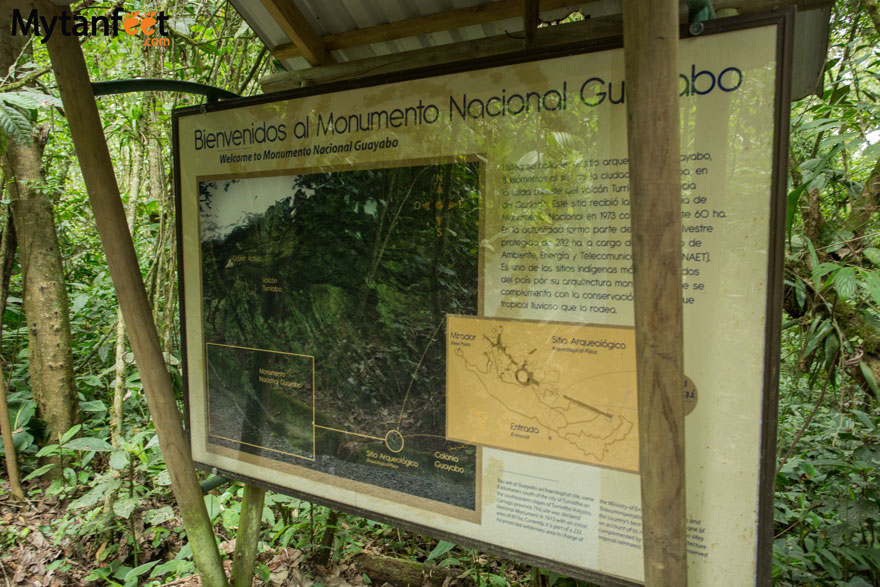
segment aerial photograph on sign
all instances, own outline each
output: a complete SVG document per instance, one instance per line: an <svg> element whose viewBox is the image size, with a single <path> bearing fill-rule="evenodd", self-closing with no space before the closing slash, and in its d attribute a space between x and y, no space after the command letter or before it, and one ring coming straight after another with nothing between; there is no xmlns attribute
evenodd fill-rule
<svg viewBox="0 0 880 587"><path fill-rule="evenodd" d="M446 314L476 314L478 294L477 245L480 198L479 164L460 160L436 165L359 169L256 177L204 178L200 183L202 286L208 391L206 434L210 445L469 510L476 510L480 452L473 444L446 441L445 402Z"/></svg>

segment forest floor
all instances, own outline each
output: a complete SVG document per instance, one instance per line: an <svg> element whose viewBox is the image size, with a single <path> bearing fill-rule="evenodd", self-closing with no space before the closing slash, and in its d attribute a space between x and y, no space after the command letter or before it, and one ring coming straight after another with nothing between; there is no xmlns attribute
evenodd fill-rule
<svg viewBox="0 0 880 587"><path fill-rule="evenodd" d="M127 585L135 583L94 578L94 572L112 562L104 553L114 550L114 559L133 559L141 564L156 560L165 561L173 559L183 548L185 541L179 532L182 522L175 508L175 517L164 525L176 529L157 541L141 520L131 522L130 529L138 539L135 543L130 539L131 533L112 532L117 543L114 548L98 535L78 540L70 530L78 523L64 514L72 496L64 499L39 495L48 483L35 479L24 486L30 497L24 504L12 498L5 480L0 482L0 586L57 587L76 585ZM268 572L268 581L255 576L254 586L289 587L339 587L369 585L396 587L397 583L371 579L370 556L375 567L375 560L387 556L405 558L405 554L396 553L385 543L377 541L365 544L360 553L322 566L313 564L308 553L293 547L264 549L256 559ZM468 570L460 570L460 578L450 574L439 581L423 581L424 585L460 586L474 584ZM198 575L186 575L158 584L154 578L149 585L188 587L202 585ZM230 558L235 546L235 540L221 540L220 551ZM518 571L522 576L509 584L529 583L529 578L524 567ZM159 504L152 502L149 507L174 504ZM227 572L232 562L226 559Z"/></svg>

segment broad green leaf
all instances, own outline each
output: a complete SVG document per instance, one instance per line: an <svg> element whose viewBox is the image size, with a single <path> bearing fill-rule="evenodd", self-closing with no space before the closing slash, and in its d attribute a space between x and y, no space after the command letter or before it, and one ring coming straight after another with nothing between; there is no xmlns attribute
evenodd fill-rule
<svg viewBox="0 0 880 587"><path fill-rule="evenodd" d="M68 505L68 509L73 510L91 507L102 501L107 493L114 490L120 486L121 480L114 480L109 482L98 484L79 498L73 501Z"/></svg>
<svg viewBox="0 0 880 587"><path fill-rule="evenodd" d="M445 540L441 540L428 556L427 560L429 561L434 560L445 554L454 548L455 544Z"/></svg>
<svg viewBox="0 0 880 587"><path fill-rule="evenodd" d="M826 262L813 266L812 275L814 286L818 287L820 279L824 276L838 269L840 266L834 263ZM811 250L812 252L812 245Z"/></svg>
<svg viewBox="0 0 880 587"><path fill-rule="evenodd" d="M170 475L167 470L168 469L163 469L158 473L154 479L154 484L161 486L170 486L171 484Z"/></svg>
<svg viewBox="0 0 880 587"><path fill-rule="evenodd" d="M98 412L106 412L107 409L104 403L100 400L90 400L88 401L83 401L79 402L80 409L85 412L95 413Z"/></svg>
<svg viewBox="0 0 880 587"><path fill-rule="evenodd" d="M799 125L798 130L803 131L812 131L808 134L814 136L820 132L837 128L840 126L840 122L839 118L820 117L803 123Z"/></svg>
<svg viewBox="0 0 880 587"><path fill-rule="evenodd" d="M23 481L27 481L33 478L38 477L44 474L53 468L57 466L57 463L50 463L39 468L32 472L23 479Z"/></svg>
<svg viewBox="0 0 880 587"><path fill-rule="evenodd" d="M142 575L148 572L160 562L160 560L156 560L138 566L130 570L124 577L125 587L136 587L138 583L138 578Z"/></svg>
<svg viewBox="0 0 880 587"><path fill-rule="evenodd" d="M810 336L804 348L803 354L805 357L810 355L817 348L819 343L833 330L833 324L828 320L824 320L821 324L817 331Z"/></svg>
<svg viewBox="0 0 880 587"><path fill-rule="evenodd" d="M805 461L800 461L799 467L804 474L805 474L810 478L817 477L818 472L814 466L810 463Z"/></svg>
<svg viewBox="0 0 880 587"><path fill-rule="evenodd" d="M113 577L120 580L124 580L124 578L127 574L132 568L132 567L124 565L119 565L114 569ZM123 586L115 583L114 587L118 586L119 587Z"/></svg>
<svg viewBox="0 0 880 587"><path fill-rule="evenodd" d="M61 99L52 95L30 90L20 90L14 93L20 96L25 96L32 99L37 103L39 107L52 106L59 107L63 107L63 103Z"/></svg>
<svg viewBox="0 0 880 587"><path fill-rule="evenodd" d="M272 508L264 506L261 517L261 522L268 525L273 526L275 522L275 516Z"/></svg>
<svg viewBox="0 0 880 587"><path fill-rule="evenodd" d="M825 360L825 369L829 372L834 368L840 346L840 341L837 335L832 335L825 338L824 352Z"/></svg>
<svg viewBox="0 0 880 587"><path fill-rule="evenodd" d="M114 502L113 507L114 513L118 516L124 519L128 519L133 511L136 509L141 500L137 498L128 497L130 498L121 499Z"/></svg>
<svg viewBox="0 0 880 587"><path fill-rule="evenodd" d="M867 160L876 160L880 155L880 142L875 142L870 144L864 149L862 153L862 157Z"/></svg>
<svg viewBox="0 0 880 587"><path fill-rule="evenodd" d="M855 239L855 235L852 231L846 230L838 230L834 232L832 239L834 241L830 244L824 247L824 251L828 254L838 251L847 246L847 243Z"/></svg>
<svg viewBox="0 0 880 587"><path fill-rule="evenodd" d="M221 518L223 525L226 529L231 531L238 528L239 524L240 516L239 512L231 508L227 508L221 513Z"/></svg>
<svg viewBox="0 0 880 587"><path fill-rule="evenodd" d="M14 418L12 418L13 430L26 426L28 424L35 413L36 407L36 402L28 400L20 403L15 413Z"/></svg>
<svg viewBox="0 0 880 587"><path fill-rule="evenodd" d="M838 510L840 517L845 520L858 526L871 519L877 519L880 512L880 507L876 502L865 499L858 499L844 502Z"/></svg>
<svg viewBox="0 0 880 587"><path fill-rule="evenodd" d="M158 577L172 571L176 571L179 575L184 575L190 572L193 567L192 562L183 560L171 560L156 566L150 576L151 578Z"/></svg>
<svg viewBox="0 0 880 587"><path fill-rule="evenodd" d="M862 250L863 255L869 259L874 265L880 266L880 249L871 247Z"/></svg>
<svg viewBox="0 0 880 587"><path fill-rule="evenodd" d="M174 519L175 517L174 511L171 506L163 506L163 507L146 511L143 515L144 524L151 526L156 526L170 520Z"/></svg>
<svg viewBox="0 0 880 587"><path fill-rule="evenodd" d="M860 370L869 387L874 394L876 399L880 400L880 387L869 365L862 361L859 364Z"/></svg>
<svg viewBox="0 0 880 587"><path fill-rule="evenodd" d="M76 424L67 431L61 438L60 442L62 445L66 443L76 435L81 430L82 426L81 424Z"/></svg>
<svg viewBox="0 0 880 587"><path fill-rule="evenodd" d="M860 273L862 278L862 285L864 286L872 300L876 305L880 306L880 272L861 269Z"/></svg>
<svg viewBox="0 0 880 587"><path fill-rule="evenodd" d="M61 100L53 96L32 91L20 91L4 92L0 94L0 101L17 106L26 110L30 110L45 106L62 106Z"/></svg>
<svg viewBox="0 0 880 587"><path fill-rule="evenodd" d="M180 561L187 560L191 560L193 555L191 543L188 542L182 546L178 552L174 557L174 560Z"/></svg>
<svg viewBox="0 0 880 587"><path fill-rule="evenodd" d="M15 432L13 436L13 443L17 452L21 453L34 444L35 440L34 436L25 431ZM0 447L3 447L2 438L0 438Z"/></svg>
<svg viewBox="0 0 880 587"><path fill-rule="evenodd" d="M42 457L53 454L54 454L60 446L57 444L50 444L41 448L36 454L37 457Z"/></svg>
<svg viewBox="0 0 880 587"><path fill-rule="evenodd" d="M798 280L794 285L794 289L797 303L799 308L803 309L806 301L806 287L803 281Z"/></svg>
<svg viewBox="0 0 880 587"><path fill-rule="evenodd" d="M219 515L221 511L221 507L217 496L213 494L204 495L204 499L208 514L211 520L214 522Z"/></svg>
<svg viewBox="0 0 880 587"><path fill-rule="evenodd" d="M26 94L12 91L14 92L6 92L0 93L0 102L16 106L26 110L35 109L39 107L39 103L31 97Z"/></svg>
<svg viewBox="0 0 880 587"><path fill-rule="evenodd" d="M860 136L858 132L849 132L851 133L834 134L822 140L820 144L820 148L823 149L835 146Z"/></svg>
<svg viewBox="0 0 880 587"><path fill-rule="evenodd" d="M811 186L816 179L821 177L827 169L831 167L831 163L843 149L843 145L837 143L819 163L813 166L813 170L811 174L803 179L803 185L805 188L812 187L820 187L818 186Z"/></svg>
<svg viewBox="0 0 880 587"><path fill-rule="evenodd" d="M810 265L815 272L815 268L819 265L818 258L815 248L811 240L804 235L804 240L808 248L809 253L810 257Z"/></svg>
<svg viewBox="0 0 880 587"><path fill-rule="evenodd" d="M144 449L145 451L155 447L159 447L159 442L158 435L154 434L145 446Z"/></svg>
<svg viewBox="0 0 880 587"><path fill-rule="evenodd" d="M837 128L840 124L839 118L818 117L803 123L798 126L798 130L802 131L811 130L813 135L817 134L822 131L825 130Z"/></svg>
<svg viewBox="0 0 880 587"><path fill-rule="evenodd" d="M851 412L852 415L859 420L866 430L873 432L875 426L870 416L861 410L853 409Z"/></svg>
<svg viewBox="0 0 880 587"><path fill-rule="evenodd" d="M11 107L0 101L0 129L8 136L19 143L23 143L27 141L32 132L33 128L27 117L14 107Z"/></svg>
<svg viewBox="0 0 880 587"><path fill-rule="evenodd" d="M82 437L80 438L76 438L64 444L64 448L75 450L87 450L99 452L109 452L113 450L113 447L106 441L102 439L93 437Z"/></svg>
<svg viewBox="0 0 880 587"><path fill-rule="evenodd" d="M85 383L93 387L105 388L104 382L101 379L94 375L88 375L80 379Z"/></svg>
<svg viewBox="0 0 880 587"><path fill-rule="evenodd" d="M70 313L74 315L78 314L82 308L88 304L90 299L90 295L86 293L82 293L73 298L71 305Z"/></svg>
<svg viewBox="0 0 880 587"><path fill-rule="evenodd" d="M842 267L833 274L833 283L836 291L839 297L844 300L849 300L855 294L858 284L856 279L855 270L851 267Z"/></svg>
<svg viewBox="0 0 880 587"><path fill-rule="evenodd" d="M127 467L129 463L129 457L125 450L117 450L112 453L109 460L109 464L112 468L117 470L121 470Z"/></svg>

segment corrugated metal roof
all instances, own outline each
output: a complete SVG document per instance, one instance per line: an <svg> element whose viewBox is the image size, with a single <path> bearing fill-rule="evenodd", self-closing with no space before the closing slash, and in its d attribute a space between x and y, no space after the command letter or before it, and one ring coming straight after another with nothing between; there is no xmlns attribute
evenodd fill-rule
<svg viewBox="0 0 880 587"><path fill-rule="evenodd" d="M296 6L319 36L323 36L426 16L488 3L482 0L293 0ZM523 30L522 19L518 17L482 24L474 25L412 37L351 48L331 51L331 55L339 62L344 62L494 36L509 33L519 33ZM292 42L259 0L229 0L271 51ZM541 19L552 20L562 18L576 10L593 17L620 13L620 0L602 0L590 2L576 3L571 7L541 12ZM289 71L311 67L303 57L281 60L282 65Z"/></svg>
<svg viewBox="0 0 880 587"><path fill-rule="evenodd" d="M293 3L320 37L442 13L489 3L485 0L286 0ZM798 0L799 9L809 9L798 13L795 22L795 51L792 81L792 98L797 99L816 91L823 67L827 45L830 0ZM523 27L522 17L516 17L349 48L331 50L330 55L341 63L508 34L522 33ZM260 0L229 0L272 52L293 42ZM541 19L548 21L563 18L574 10L593 18L621 13L620 0L597 0L579 3L574 0L569 7L540 12ZM280 58L281 65L288 71L305 70L311 67L304 57ZM728 1L719 3L752 6L772 5L758 0L742 0L737 3Z"/></svg>

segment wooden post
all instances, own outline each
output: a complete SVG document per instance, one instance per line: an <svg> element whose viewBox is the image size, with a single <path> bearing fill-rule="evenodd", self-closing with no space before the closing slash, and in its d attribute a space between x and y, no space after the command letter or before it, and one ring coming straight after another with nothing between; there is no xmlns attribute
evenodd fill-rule
<svg viewBox="0 0 880 587"><path fill-rule="evenodd" d="M189 447L159 342L124 211L84 58L76 37L56 34L50 37L47 45L92 208L122 312L153 420L196 563L201 573L203 584L213 587L224 587L228 585L195 471ZM45 0L38 0L40 16L50 20L69 8L58 7Z"/></svg>
<svg viewBox="0 0 880 587"><path fill-rule="evenodd" d="M683 391L682 269L681 260L680 139L678 95L678 0L624 0L623 4L632 230L632 243L637 363L640 462L645 584L652 587L681 587L687 584Z"/></svg>
<svg viewBox="0 0 880 587"><path fill-rule="evenodd" d="M528 49L534 47L535 38L540 18L540 4L539 0L523 0L523 25L524 37L523 48Z"/></svg>
<svg viewBox="0 0 880 587"><path fill-rule="evenodd" d="M241 506L239 527L233 559L232 573L233 585L237 587L253 585L254 564L258 549L258 544L266 490L255 486L245 485Z"/></svg>

